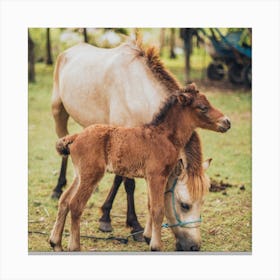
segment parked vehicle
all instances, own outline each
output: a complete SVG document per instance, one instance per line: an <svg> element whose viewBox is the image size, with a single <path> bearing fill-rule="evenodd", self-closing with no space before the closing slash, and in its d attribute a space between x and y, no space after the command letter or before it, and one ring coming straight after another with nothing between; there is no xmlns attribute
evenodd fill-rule
<svg viewBox="0 0 280 280"><path fill-rule="evenodd" d="M227 72L229 81L234 84L243 84L249 86L251 86L252 77L251 72L252 66L251 62L252 50L251 46L245 40L246 37L251 36L251 32L250 29L244 29L239 31L235 31L229 32L225 35L221 33L220 29L216 28L210 28L210 35L203 29L198 29L202 34L209 39L210 43L206 48L213 60L207 67L207 75L209 79L214 80L222 80Z"/></svg>

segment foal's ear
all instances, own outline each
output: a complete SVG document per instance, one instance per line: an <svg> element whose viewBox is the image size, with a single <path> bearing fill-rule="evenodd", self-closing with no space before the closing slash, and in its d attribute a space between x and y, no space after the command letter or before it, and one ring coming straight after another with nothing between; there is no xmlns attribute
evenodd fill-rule
<svg viewBox="0 0 280 280"><path fill-rule="evenodd" d="M187 91L192 92L197 92L198 90L196 84L193 82L187 86Z"/></svg>
<svg viewBox="0 0 280 280"><path fill-rule="evenodd" d="M208 169L211 163L212 159L212 158L205 160L202 164L203 169L206 170Z"/></svg>
<svg viewBox="0 0 280 280"><path fill-rule="evenodd" d="M174 172L176 176L180 176L184 167L183 162L183 160L181 159L179 159L175 168Z"/></svg>
<svg viewBox="0 0 280 280"><path fill-rule="evenodd" d="M179 103L183 105L183 106L187 106L191 104L193 100L193 97L189 94L179 94L177 98Z"/></svg>

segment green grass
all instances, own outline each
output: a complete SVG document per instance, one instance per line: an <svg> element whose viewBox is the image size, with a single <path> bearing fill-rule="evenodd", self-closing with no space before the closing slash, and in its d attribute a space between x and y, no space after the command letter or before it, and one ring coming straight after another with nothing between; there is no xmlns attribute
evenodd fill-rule
<svg viewBox="0 0 280 280"><path fill-rule="evenodd" d="M251 185L251 96L249 92L218 89L212 87L199 86L207 95L211 102L230 117L232 122L232 129L225 134L219 134L209 131L199 130L203 145L204 158L214 158L208 173L214 180L228 182L236 186L227 189L227 194L217 193L211 193L207 196L202 214L203 222L201 226L202 234L202 251L217 252L246 252L251 251L252 242L251 211L252 190ZM29 85L29 131L28 170L29 174L28 199L28 210L29 220L28 227L30 231L41 231L49 234L55 220L57 209L57 202L50 199L52 190L56 183L61 159L57 154L54 147L57 139L54 129L54 125L50 108L53 69L42 64L36 64L37 82ZM83 215L81 225L81 234L105 237L110 235L98 231L98 221L101 213L99 209L105 199L113 180L113 175L108 174L103 179L98 188L98 192L93 195L88 203ZM114 241L95 241L82 239L82 249L88 251L148 251L148 246L144 243L134 242L131 238L127 245ZM126 211L126 196L123 188L119 189L112 212L112 224L114 228L113 235L123 237L129 235L130 229L125 227ZM136 183L136 208L141 224L145 225L146 210L146 188L144 180L139 179ZM52 251L47 241L48 236L36 234L29 234L28 248L30 252L44 251ZM162 229L162 238L165 251L174 251L175 241L169 229ZM183 82L183 68L182 59L175 61L164 60L174 74L179 74L178 79ZM69 126L71 133L82 129L70 119ZM73 171L71 163L69 163L68 173L68 186L73 177ZM67 246L68 237L63 237L63 247ZM245 192L239 189L240 184L245 186ZM64 231L69 232L69 220Z"/></svg>

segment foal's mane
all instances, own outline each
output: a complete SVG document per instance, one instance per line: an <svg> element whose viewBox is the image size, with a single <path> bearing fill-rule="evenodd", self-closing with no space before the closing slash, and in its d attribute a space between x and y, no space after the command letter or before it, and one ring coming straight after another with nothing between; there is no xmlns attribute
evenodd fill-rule
<svg viewBox="0 0 280 280"><path fill-rule="evenodd" d="M188 93L194 95L198 92L195 85L194 84L190 84L185 88L183 88L176 90L175 94L173 94L167 97L167 99L163 102L162 106L156 114L154 115L152 121L147 125L151 125L156 126L163 122L168 112L177 102L177 95L179 95L181 93Z"/></svg>
<svg viewBox="0 0 280 280"><path fill-rule="evenodd" d="M146 125L148 125L157 126L164 121L165 118L169 110L177 103L177 99L175 95L169 95L165 101L162 106L157 113L155 113L151 122Z"/></svg>

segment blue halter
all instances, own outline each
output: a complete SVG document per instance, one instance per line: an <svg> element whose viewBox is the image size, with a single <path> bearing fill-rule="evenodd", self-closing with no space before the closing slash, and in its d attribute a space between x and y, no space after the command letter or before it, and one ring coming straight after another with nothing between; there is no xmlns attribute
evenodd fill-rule
<svg viewBox="0 0 280 280"><path fill-rule="evenodd" d="M175 203L175 192L174 194L175 189L178 179L179 178L176 178L173 183L172 187L164 193L166 194L170 192L171 192L172 196L172 204L173 210L177 223L169 225L171 224L167 224L169 223L162 224L163 229L164 228L175 227L177 226L184 227L189 224L197 223L201 223L202 222L202 218L201 217L198 219L190 221L181 221L176 210Z"/></svg>

